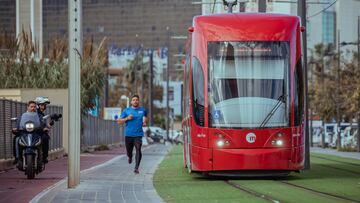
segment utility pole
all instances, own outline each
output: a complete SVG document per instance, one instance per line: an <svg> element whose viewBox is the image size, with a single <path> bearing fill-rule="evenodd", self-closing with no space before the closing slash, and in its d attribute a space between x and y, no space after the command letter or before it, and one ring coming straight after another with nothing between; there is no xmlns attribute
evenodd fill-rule
<svg viewBox="0 0 360 203"><path fill-rule="evenodd" d="M357 54L357 60L358 64L357 68L358 70L356 71L360 72L360 16L358 16L358 32L357 49L358 47ZM357 152L360 152L360 112L358 113L357 124ZM358 102L358 109L360 109L360 99Z"/></svg>
<svg viewBox="0 0 360 203"><path fill-rule="evenodd" d="M239 12L245 12L246 8L246 2L239 2Z"/></svg>
<svg viewBox="0 0 360 203"><path fill-rule="evenodd" d="M105 102L105 107L108 107L109 105L109 81L108 83L109 79L109 69L110 68L106 67L105 83L105 100L104 104Z"/></svg>
<svg viewBox="0 0 360 203"><path fill-rule="evenodd" d="M138 85L137 80L138 80L137 76L138 66L138 61L136 61L135 68L136 69L132 71L134 71L134 76L135 90L133 94L139 94L138 91ZM136 50L135 60L138 56L138 52L139 52L136 46L135 52ZM138 41L138 39L139 35L137 34L135 35L136 41L137 43Z"/></svg>
<svg viewBox="0 0 360 203"><path fill-rule="evenodd" d="M267 8L266 2L267 4L266 0L258 0L258 11L261 12L266 13L266 6Z"/></svg>
<svg viewBox="0 0 360 203"><path fill-rule="evenodd" d="M341 134L340 124L341 120L340 111L340 74L340 65L341 51L340 47L341 47L340 39L341 41L340 34L340 30L337 30L338 42L338 47L337 45L338 53L338 58L336 82L337 82L336 95L336 106L337 132L337 149L339 150L341 147L341 137L340 132Z"/></svg>
<svg viewBox="0 0 360 203"><path fill-rule="evenodd" d="M81 77L80 73L81 69L82 41L82 0L68 0L68 11L69 33L69 118L68 122L69 126L68 140L69 144L68 155L68 188L75 188L80 182L80 118L81 120L80 111L80 99Z"/></svg>
<svg viewBox="0 0 360 203"><path fill-rule="evenodd" d="M309 134L308 113L308 87L307 66L307 44L306 29L302 34L302 40L303 60L303 71L305 83L304 90L305 97L304 106L304 110L305 124L304 128L305 134L305 169L310 169L310 153L309 138ZM301 19L301 25L306 28L306 1L304 0L298 0L297 11Z"/></svg>
<svg viewBox="0 0 360 203"><path fill-rule="evenodd" d="M153 51L155 50L151 49L150 60L150 64L149 73L150 77L149 82L149 114L150 114L149 118L149 122L150 126L153 126Z"/></svg>
<svg viewBox="0 0 360 203"><path fill-rule="evenodd" d="M321 70L321 91L324 92L325 90L325 81L324 76L326 65L325 57L323 57L322 60L323 66ZM322 121L322 125L321 140L321 147L324 148L325 148L325 131L326 133L325 125L325 121Z"/></svg>
<svg viewBox="0 0 360 203"><path fill-rule="evenodd" d="M237 0L223 0L223 5L228 7L228 13L233 13L233 5L234 7L237 3Z"/></svg>
<svg viewBox="0 0 360 203"><path fill-rule="evenodd" d="M140 57L141 55L141 99L142 97L141 102L143 107L145 105L144 101L145 103L144 97L145 99L144 92L144 65L143 61L145 54L144 55L143 44L141 47Z"/></svg>
<svg viewBox="0 0 360 203"><path fill-rule="evenodd" d="M170 27L168 26L166 27L167 33L167 46L168 50L167 63L166 82L166 140L169 141L169 126L170 117L169 100L169 78L170 60Z"/></svg>

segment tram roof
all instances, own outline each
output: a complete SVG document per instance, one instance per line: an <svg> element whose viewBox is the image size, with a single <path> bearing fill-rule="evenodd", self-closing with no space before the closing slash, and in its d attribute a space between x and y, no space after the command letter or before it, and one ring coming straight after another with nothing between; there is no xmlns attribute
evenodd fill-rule
<svg viewBox="0 0 360 203"><path fill-rule="evenodd" d="M294 32L300 24L300 20L298 16L285 15L281 14L255 13L229 13L227 14L220 14L196 16L193 22L194 32L202 33L209 41L214 40L263 40L276 41L274 40L285 41L289 40L295 36Z"/></svg>

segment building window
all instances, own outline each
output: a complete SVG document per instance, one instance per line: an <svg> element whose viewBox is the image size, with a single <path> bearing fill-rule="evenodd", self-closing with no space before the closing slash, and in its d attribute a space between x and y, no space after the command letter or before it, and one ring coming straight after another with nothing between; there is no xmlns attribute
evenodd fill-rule
<svg viewBox="0 0 360 203"><path fill-rule="evenodd" d="M331 11L325 11L323 14L322 18L323 18L322 22L323 26L323 32L322 39L323 43L328 44L335 44L335 12Z"/></svg>
<svg viewBox="0 0 360 203"><path fill-rule="evenodd" d="M169 101L173 101L174 99L174 87L169 87L169 92L168 90L169 97Z"/></svg>

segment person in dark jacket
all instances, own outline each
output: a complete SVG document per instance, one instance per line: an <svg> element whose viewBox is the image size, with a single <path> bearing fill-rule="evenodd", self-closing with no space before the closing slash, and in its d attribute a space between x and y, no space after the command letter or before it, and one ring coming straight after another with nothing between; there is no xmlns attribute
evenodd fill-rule
<svg viewBox="0 0 360 203"><path fill-rule="evenodd" d="M43 123L44 127L44 131L41 136L42 140L43 163L48 163L49 142L50 138L49 133L49 127L53 125L54 123L52 120L49 124L47 123ZM37 110L40 120L45 116L45 113L47 105L50 104L50 100L46 97L40 96L35 99L35 101L38 107Z"/></svg>

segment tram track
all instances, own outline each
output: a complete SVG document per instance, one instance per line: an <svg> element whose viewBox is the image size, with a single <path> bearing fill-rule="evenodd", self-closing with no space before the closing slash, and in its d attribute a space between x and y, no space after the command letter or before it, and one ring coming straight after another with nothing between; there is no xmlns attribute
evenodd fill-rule
<svg viewBox="0 0 360 203"><path fill-rule="evenodd" d="M310 188L302 186L287 182L287 181L278 180L274 180L274 181L285 185L289 187L307 192L309 192L313 194L329 198L336 200L338 200L355 203L360 203L360 201L342 196L329 193L320 191ZM229 180L224 180L225 183L230 186L247 193L251 195L265 200L270 202L277 203L283 202L273 197L260 192L255 191L244 186L233 182Z"/></svg>
<svg viewBox="0 0 360 203"><path fill-rule="evenodd" d="M321 156L313 155L313 154L310 156L315 157L321 159L330 161L340 163L349 165L353 166L360 167L360 164L346 162L344 161L340 161L328 158L326 158Z"/></svg>
<svg viewBox="0 0 360 203"><path fill-rule="evenodd" d="M318 164L323 167L330 168L337 170L343 171L346 172L360 176L360 173L356 172L355 171L342 168L331 166L323 164Z"/></svg>
<svg viewBox="0 0 360 203"><path fill-rule="evenodd" d="M357 175L360 175L360 173L353 170L346 169L333 166L330 166L326 164L318 164L321 166L334 169L337 170L343 171ZM344 164L348 164L350 166L355 166L360 168L360 165L358 164L345 162L343 161L339 161L326 158L322 157L320 157L312 155L313 156L317 158L333 162L338 163Z"/></svg>
<svg viewBox="0 0 360 203"><path fill-rule="evenodd" d="M316 190L306 187L290 183L286 181L282 181L276 180L276 182L279 182L293 188L300 189L304 191L310 192L317 195L321 195L325 197L328 197L333 199L346 201L356 203L360 203L360 201L345 197L337 195L336 195L329 193Z"/></svg>
<svg viewBox="0 0 360 203"><path fill-rule="evenodd" d="M270 196L266 195L262 193L257 192L241 185L235 183L228 180L225 180L224 182L229 185L233 187L249 194L256 197L266 200L270 202L276 203L280 203L282 201L278 200L277 200Z"/></svg>

